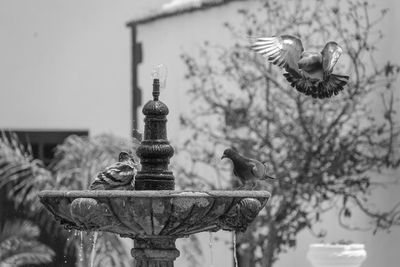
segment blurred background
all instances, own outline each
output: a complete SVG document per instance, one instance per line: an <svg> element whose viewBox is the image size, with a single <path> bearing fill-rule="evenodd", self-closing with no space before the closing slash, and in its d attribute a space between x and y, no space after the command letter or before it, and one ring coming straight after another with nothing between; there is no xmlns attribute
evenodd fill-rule
<svg viewBox="0 0 400 267"><path fill-rule="evenodd" d="M394 0L342 1L304 0L300 1L166 0L131 1L20 1L0 0L0 130L16 134L3 133L0 149L0 214L3 237L5 232L14 233L22 245L18 249L30 250L31 260L16 266L88 266L94 236L62 230L41 207L35 196L41 189L86 189L97 172L115 160L119 151L126 149L135 150L137 143L132 137L132 129L143 131L142 105L151 99L152 69L161 63L167 66L166 85L161 92L161 99L170 109L168 120L168 137L177 152L171 163L177 178L177 189L228 189L237 184L231 173L231 166L219 160L225 147L234 146L247 155L271 163L271 172L277 179L269 206L246 234L239 234L237 248L240 266L311 266L306 257L309 244L350 241L365 244L368 255L363 267L398 266L398 249L400 245L400 218L396 204L400 201L398 137L399 127L398 80L400 56L398 32L400 3ZM282 79L282 71L251 51L248 44L248 37L270 36L282 34L297 34L302 38L304 47L319 51L327 41L334 40L344 47L344 52L336 70L351 77L348 89L329 100L316 100L300 95ZM178 242L182 254L175 266L233 266L231 234L218 232L211 237L205 233ZM95 266L130 266L129 240L122 241L110 235L100 237Z"/></svg>

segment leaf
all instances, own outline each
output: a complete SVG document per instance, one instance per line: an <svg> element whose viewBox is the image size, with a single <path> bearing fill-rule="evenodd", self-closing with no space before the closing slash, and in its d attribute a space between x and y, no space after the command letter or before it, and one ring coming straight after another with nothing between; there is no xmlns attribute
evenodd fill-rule
<svg viewBox="0 0 400 267"><path fill-rule="evenodd" d="M16 220L18 221L6 221L0 233L0 266L8 264L11 266L20 266L30 264L41 264L50 263L55 255L54 251L52 249L36 240L39 235L39 228L28 221Z"/></svg>
<svg viewBox="0 0 400 267"><path fill-rule="evenodd" d="M23 239L33 239L38 237L40 232L39 228L35 225L28 221L19 220L15 221L8 220L4 223L3 227L0 232L0 242L4 242L10 238L15 238L17 237Z"/></svg>
<svg viewBox="0 0 400 267"><path fill-rule="evenodd" d="M41 161L34 159L27 149L23 145L19 144L18 138L14 134L10 134L7 136L3 131L0 137L0 188L6 188L7 196L14 201L16 207L29 207L29 211L33 213L38 212L42 209L42 205L39 202L37 195L38 191L39 191L53 187L54 180L50 172L46 169Z"/></svg>

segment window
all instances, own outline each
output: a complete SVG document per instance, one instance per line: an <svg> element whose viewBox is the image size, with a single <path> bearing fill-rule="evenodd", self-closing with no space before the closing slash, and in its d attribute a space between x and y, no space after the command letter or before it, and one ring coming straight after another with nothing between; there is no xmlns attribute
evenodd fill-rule
<svg viewBox="0 0 400 267"><path fill-rule="evenodd" d="M45 165L48 165L53 158L56 146L64 141L64 139L71 135L86 136L88 135L88 131L11 131L16 133L19 139L22 144L26 145L30 144L32 151L34 157L38 159L42 160Z"/></svg>

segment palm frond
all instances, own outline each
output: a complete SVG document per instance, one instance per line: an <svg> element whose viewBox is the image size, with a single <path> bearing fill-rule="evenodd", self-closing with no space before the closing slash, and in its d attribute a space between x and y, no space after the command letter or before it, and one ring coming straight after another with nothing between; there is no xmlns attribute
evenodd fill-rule
<svg viewBox="0 0 400 267"><path fill-rule="evenodd" d="M55 254L50 248L37 241L24 241L19 243L20 246L13 248L15 249L12 254L0 261L0 263L6 263L12 266L21 266L29 264L46 264L51 262Z"/></svg>
<svg viewBox="0 0 400 267"><path fill-rule="evenodd" d="M16 220L18 221L6 221L3 226L0 232L0 265L20 266L28 264L42 264L51 262L55 254L52 249L36 240L40 233L39 228L35 225L28 221Z"/></svg>
<svg viewBox="0 0 400 267"><path fill-rule="evenodd" d="M6 135L3 131L0 136L0 188L6 188L7 196L8 198L12 199L15 204L16 208L23 207L28 207L28 210L34 213L37 209L39 210L43 207L39 203L37 196L38 191L54 187L53 186L54 181L50 172L46 169L41 161L34 158L28 149L19 143L17 136L13 134Z"/></svg>
<svg viewBox="0 0 400 267"><path fill-rule="evenodd" d="M124 151L132 152L138 144L112 135L102 135L94 137L86 137L70 136L60 145L56 148L55 159L47 170L41 161L34 159L28 148L20 144L16 135L3 133L0 137L0 188L6 188L9 199L15 203L15 208L23 208L27 217L35 221L43 231L46 236L55 236L65 245L65 251L78 252L80 248L80 234L76 235L63 229L42 206L39 202L37 196L38 192L45 189L74 190L87 189L91 181L99 171L117 160L119 152ZM117 266L124 267L130 259L120 240L113 235L107 234L98 240L98 248L103 256L98 259L114 261ZM33 260L28 252L24 257ZM87 237L84 243L91 247ZM14 244L19 243L14 239ZM90 255L90 252L83 255ZM40 254L38 250L36 255Z"/></svg>
<svg viewBox="0 0 400 267"><path fill-rule="evenodd" d="M38 237L40 233L40 231L38 227L29 221L24 220L20 220L14 221L9 220L4 223L3 227L0 232L0 241L1 243L11 238L15 238L17 237L21 239L33 239Z"/></svg>

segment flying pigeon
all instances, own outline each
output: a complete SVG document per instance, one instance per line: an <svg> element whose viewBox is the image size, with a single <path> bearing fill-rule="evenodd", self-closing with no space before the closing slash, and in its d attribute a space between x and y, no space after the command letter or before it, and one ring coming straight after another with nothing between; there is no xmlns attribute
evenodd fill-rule
<svg viewBox="0 0 400 267"><path fill-rule="evenodd" d="M119 155L119 161L106 168L104 171L100 172L92 183L89 188L91 190L133 190L134 186L133 182L137 172L136 164L133 158L129 153L125 152L121 152Z"/></svg>
<svg viewBox="0 0 400 267"><path fill-rule="evenodd" d="M321 52L309 51L304 51L301 40L295 36L289 35L259 38L250 46L255 51L263 55L269 61L273 64L285 69L286 73L283 74L292 87L296 89L303 94L311 96L315 98L327 98L338 94L348 82L349 76L340 75L331 73L343 50L337 43L332 41L327 43Z"/></svg>
<svg viewBox="0 0 400 267"><path fill-rule="evenodd" d="M233 174L239 178L243 185L243 186L238 189L257 190L270 189L271 185L266 181L269 179L275 179L267 174L267 166L259 161L245 157L241 155L235 150L231 148L227 148L223 153L221 159L227 158L231 160L233 164Z"/></svg>

